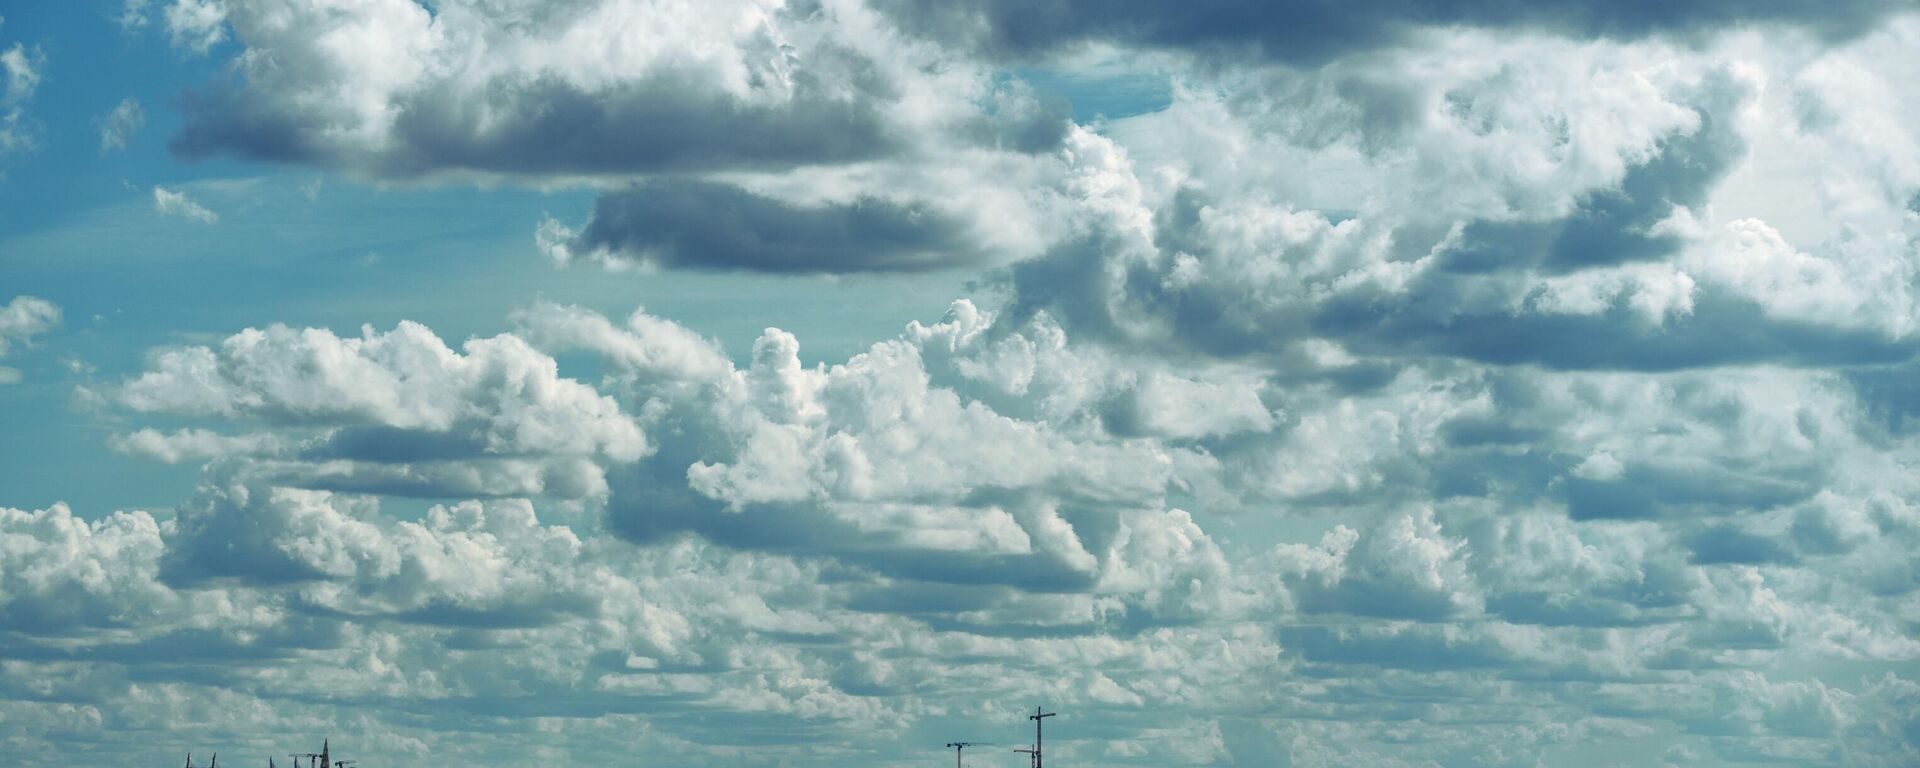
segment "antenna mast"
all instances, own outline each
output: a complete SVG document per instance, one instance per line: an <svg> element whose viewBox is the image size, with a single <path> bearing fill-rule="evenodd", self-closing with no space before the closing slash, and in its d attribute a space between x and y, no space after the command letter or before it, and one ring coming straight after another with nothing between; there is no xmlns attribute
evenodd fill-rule
<svg viewBox="0 0 1920 768"><path fill-rule="evenodd" d="M1034 721L1036 726L1036 739L1032 752L1033 768L1043 768L1042 745L1042 726L1044 718L1056 716L1057 713L1045 713L1040 707L1036 707L1036 713L1027 718Z"/></svg>
<svg viewBox="0 0 1920 768"><path fill-rule="evenodd" d="M966 742L954 742L944 745L948 748L952 748L956 750L956 768L962 768L961 758L964 748L977 745L976 743Z"/></svg>

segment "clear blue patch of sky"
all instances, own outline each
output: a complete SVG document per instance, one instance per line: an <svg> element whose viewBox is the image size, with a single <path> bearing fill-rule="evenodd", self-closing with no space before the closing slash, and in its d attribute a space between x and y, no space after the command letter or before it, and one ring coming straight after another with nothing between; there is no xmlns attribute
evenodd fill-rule
<svg viewBox="0 0 1920 768"><path fill-rule="evenodd" d="M225 158L183 164L165 152L164 145L180 126L178 106L186 91L214 81L232 52L227 42L204 57L172 50L157 8L149 8L150 21L140 28L125 29L116 21L123 4L106 0L74 2L29 2L0 4L0 50L19 44L38 53L40 82L34 97L20 105L38 147L0 157L0 236L41 228L75 217L122 194L126 188L260 172ZM146 114L146 125L133 136L129 150L103 153L99 144L101 120L128 96L137 99ZM0 251L0 261L12 256Z"/></svg>
<svg viewBox="0 0 1920 768"><path fill-rule="evenodd" d="M1164 73L1153 71L1133 71L1106 69L1084 72L1045 68L1015 69L1010 75L1026 82L1041 96L1062 99L1070 105L1072 119L1084 124L1105 120L1115 120L1165 109L1172 101L1171 79Z"/></svg>

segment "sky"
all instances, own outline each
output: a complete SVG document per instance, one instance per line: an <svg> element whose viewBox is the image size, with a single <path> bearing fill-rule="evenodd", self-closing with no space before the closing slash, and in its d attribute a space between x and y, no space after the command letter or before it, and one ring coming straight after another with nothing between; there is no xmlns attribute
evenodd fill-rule
<svg viewBox="0 0 1920 768"><path fill-rule="evenodd" d="M365 765L943 766L957 740L974 768L1020 765L1034 706L1050 710L1044 754L1057 766L1908 766L1920 764L1920 95L1920 6L1901 0L1600 2L813 0L83 0L0 4L0 753L20 767L266 761L321 744Z"/></svg>

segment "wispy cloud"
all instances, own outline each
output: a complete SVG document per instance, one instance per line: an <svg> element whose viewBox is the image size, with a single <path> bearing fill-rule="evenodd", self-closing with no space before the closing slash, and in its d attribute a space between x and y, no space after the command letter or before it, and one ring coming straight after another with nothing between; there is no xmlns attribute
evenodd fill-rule
<svg viewBox="0 0 1920 768"><path fill-rule="evenodd" d="M146 123L146 115L144 110L135 98L128 97L115 106L101 121L100 134L100 149L102 153L126 149L135 136Z"/></svg>
<svg viewBox="0 0 1920 768"><path fill-rule="evenodd" d="M183 192L171 190L161 186L155 186L152 191L154 210L164 215L181 217L207 224L218 223L218 215L191 199Z"/></svg>

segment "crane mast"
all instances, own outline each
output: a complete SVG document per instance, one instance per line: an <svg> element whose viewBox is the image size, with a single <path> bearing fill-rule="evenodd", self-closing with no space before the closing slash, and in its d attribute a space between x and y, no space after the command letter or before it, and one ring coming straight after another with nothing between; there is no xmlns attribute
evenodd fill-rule
<svg viewBox="0 0 1920 768"><path fill-rule="evenodd" d="M962 768L961 756L965 748L969 746L975 746L977 743L967 742L954 742L944 745L948 748L956 749L956 768Z"/></svg>
<svg viewBox="0 0 1920 768"><path fill-rule="evenodd" d="M1045 713L1041 707L1036 707L1035 714L1027 718L1035 722L1036 732L1036 738L1032 752L1033 768L1043 768L1042 741L1042 727L1044 718L1056 716L1057 713Z"/></svg>

